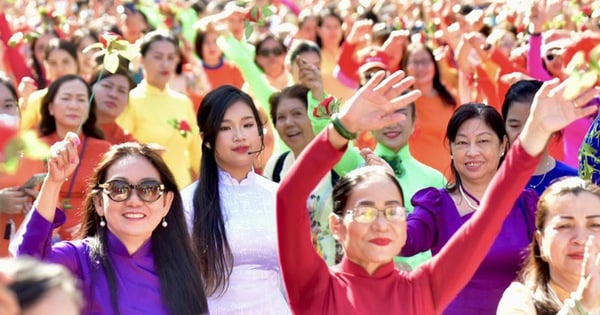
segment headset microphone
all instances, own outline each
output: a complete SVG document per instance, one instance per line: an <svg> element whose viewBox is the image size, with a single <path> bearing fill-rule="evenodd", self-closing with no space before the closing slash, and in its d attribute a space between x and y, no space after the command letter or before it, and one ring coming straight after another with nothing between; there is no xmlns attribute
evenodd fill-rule
<svg viewBox="0 0 600 315"><path fill-rule="evenodd" d="M259 150L255 151L248 151L247 154L250 155L257 154L263 151L265 147L264 148L264 144L261 144L261 146Z"/></svg>

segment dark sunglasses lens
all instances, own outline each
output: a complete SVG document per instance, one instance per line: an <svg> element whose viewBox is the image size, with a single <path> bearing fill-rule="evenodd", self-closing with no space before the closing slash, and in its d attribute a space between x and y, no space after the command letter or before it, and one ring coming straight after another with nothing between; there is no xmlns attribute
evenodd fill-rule
<svg viewBox="0 0 600 315"><path fill-rule="evenodd" d="M128 199L131 193L131 190L128 183L123 181L111 181L113 182L109 182L107 188L106 186L106 191L111 200L118 201L123 201Z"/></svg>
<svg viewBox="0 0 600 315"><path fill-rule="evenodd" d="M283 50L280 49L280 48L276 48L272 50L273 55L276 56L281 56L283 54Z"/></svg>
<svg viewBox="0 0 600 315"><path fill-rule="evenodd" d="M143 182L138 185L136 190L138 195L140 199L144 201L151 202L158 200L162 194L161 184L157 182L153 181L149 181L147 182Z"/></svg>
<svg viewBox="0 0 600 315"><path fill-rule="evenodd" d="M555 56L554 54L548 54L546 57L547 60L550 61L554 60Z"/></svg>
<svg viewBox="0 0 600 315"><path fill-rule="evenodd" d="M283 50L279 48L276 48L272 49L262 49L258 51L258 55L263 57L267 57L271 55L276 56L280 56L283 54Z"/></svg>

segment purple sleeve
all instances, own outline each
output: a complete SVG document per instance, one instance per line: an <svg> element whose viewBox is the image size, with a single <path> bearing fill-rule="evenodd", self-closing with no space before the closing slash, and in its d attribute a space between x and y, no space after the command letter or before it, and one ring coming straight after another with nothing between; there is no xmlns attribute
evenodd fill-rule
<svg viewBox="0 0 600 315"><path fill-rule="evenodd" d="M64 266L74 274L78 274L79 268L77 249L75 245L71 242L60 242L54 245L52 243L53 230L59 227L65 223L66 217L63 211L57 208L55 211L54 221L50 222L40 215L35 208L28 221L22 222L25 226L25 230L22 236L22 240L17 249L17 256L31 256L42 260L60 264Z"/></svg>
<svg viewBox="0 0 600 315"><path fill-rule="evenodd" d="M542 39L541 35L531 35L529 42L529 51L527 59L527 70L530 76L536 79L536 80L545 81L551 80L552 78L548 72L544 69L541 54L541 47Z"/></svg>
<svg viewBox="0 0 600 315"><path fill-rule="evenodd" d="M411 256L424 251L428 250L432 248L437 237L437 224L438 212L442 206L442 200L441 191L436 188L426 188L417 192L412 198L411 202L414 206L414 211L407 217L407 240L401 251L401 256Z"/></svg>

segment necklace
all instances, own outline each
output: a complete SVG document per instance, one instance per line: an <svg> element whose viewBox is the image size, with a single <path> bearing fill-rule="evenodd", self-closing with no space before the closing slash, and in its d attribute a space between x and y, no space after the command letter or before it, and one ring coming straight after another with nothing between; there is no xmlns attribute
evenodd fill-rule
<svg viewBox="0 0 600 315"><path fill-rule="evenodd" d="M535 185L530 182L528 185L528 187L534 189L534 190L544 182L545 177L549 172L548 168L551 163L551 159L548 159L547 163L546 161L546 166L544 170L546 172L544 172L542 177ZM529 180L531 181L535 176L535 175Z"/></svg>
<svg viewBox="0 0 600 315"><path fill-rule="evenodd" d="M463 199L464 199L469 207L474 210L477 210L480 203L480 201L475 197L469 193L463 188L462 184L463 183L459 184L459 190ZM477 206L474 206L469 199L473 199L477 204Z"/></svg>

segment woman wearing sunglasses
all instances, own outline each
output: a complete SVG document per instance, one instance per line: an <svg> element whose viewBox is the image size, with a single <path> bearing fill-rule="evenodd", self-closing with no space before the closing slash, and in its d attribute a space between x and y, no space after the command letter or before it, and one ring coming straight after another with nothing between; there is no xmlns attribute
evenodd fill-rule
<svg viewBox="0 0 600 315"><path fill-rule="evenodd" d="M392 259L402 248L407 238L407 229L402 192L394 177L380 168L369 167L352 171L340 179L333 192L334 214L329 218L332 232L345 249L345 256L340 265L330 269L314 250L310 235L310 224L304 201L317 183L335 164L343 154L350 138L360 131L383 128L402 119L402 114L395 111L416 99L421 93L417 90L401 95L415 80L411 77L405 78L400 71L383 80L384 74L380 72L351 98L330 126L312 141L284 179L277 193L277 222L280 262L291 308L297 314L440 314L469 280L483 260L518 196L529 179L552 132L563 127L575 119L594 112L596 108L573 107L573 102L562 97L565 86L553 81L546 84L533 102L532 114L518 140L512 147L482 200L481 206L474 216L459 229L454 236L433 259L409 273L395 269ZM584 104L597 92L589 91L575 100L576 104Z"/></svg>
<svg viewBox="0 0 600 315"><path fill-rule="evenodd" d="M84 209L84 217L79 240L51 244L52 230L65 222L65 213L56 207L60 191L65 181L74 171L80 161L77 150L81 140L74 134L69 132L64 139L54 144L50 149L48 160L48 174L34 205L35 209L26 223L23 237L17 251L17 255L28 255L64 265L79 279L86 304L83 314L203 314L208 312L197 256L192 248L184 217L182 204L174 177L161 157L145 145L134 143L127 143L114 146L104 156L91 178Z"/></svg>

